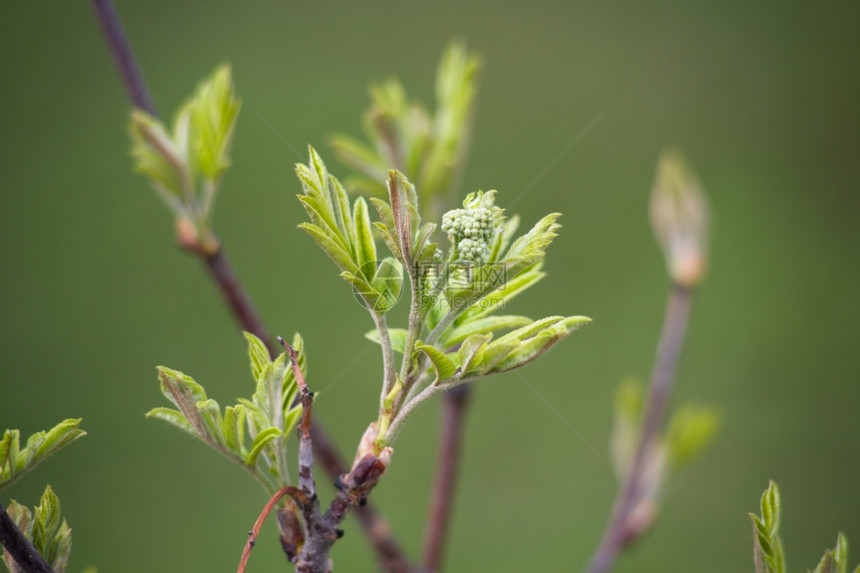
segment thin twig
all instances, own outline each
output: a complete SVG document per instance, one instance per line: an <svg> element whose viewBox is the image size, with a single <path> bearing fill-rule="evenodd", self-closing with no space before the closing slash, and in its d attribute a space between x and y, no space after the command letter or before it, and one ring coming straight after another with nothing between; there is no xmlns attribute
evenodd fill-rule
<svg viewBox="0 0 860 573"><path fill-rule="evenodd" d="M156 111L118 16L111 0L91 0L102 25L102 29L133 104L155 115ZM278 351L252 304L245 293L222 249L218 249L212 254L206 255L199 253L237 320L243 328L264 341L273 357L277 356ZM394 537L389 524L368 504L358 508L357 512L362 528L375 550L384 568L392 573L403 573L411 570L408 560ZM346 472L347 468L334 443L319 423L312 420L312 430L317 457L330 476L335 477Z"/></svg>
<svg viewBox="0 0 860 573"><path fill-rule="evenodd" d="M49 564L20 530L5 510L4 506L0 503L0 541L5 549L26 573L54 573Z"/></svg>
<svg viewBox="0 0 860 573"><path fill-rule="evenodd" d="M124 28L111 0L92 0L92 4L100 22L104 36L108 42L117 67L133 105L152 115L157 115L156 109L125 32Z"/></svg>
<svg viewBox="0 0 860 573"><path fill-rule="evenodd" d="M313 454L311 434L311 427L313 394L309 389L299 366L297 353L291 345L279 336L278 341L285 349L289 356L293 374L300 392L300 398L302 406L302 414L301 421L298 427L299 447L299 487L306 494L312 497L316 496L315 484L313 478Z"/></svg>
<svg viewBox="0 0 860 573"><path fill-rule="evenodd" d="M658 435L667 405L687 327L693 292L675 284L670 292L654 365L641 429L633 461L613 506L611 517L589 567L589 573L604 573L611 568L620 550L642 532L630 529L629 517L641 499L643 479L648 462L647 454Z"/></svg>
<svg viewBox="0 0 860 573"><path fill-rule="evenodd" d="M244 548L237 571L237 573L243 573L246 567L250 554L256 543L256 540L263 525L266 519L280 499L287 495L293 496L294 498L302 494L295 486L285 486L279 490L272 496L264 507L248 534L248 539Z"/></svg>
<svg viewBox="0 0 860 573"><path fill-rule="evenodd" d="M201 257L212 278L242 329L253 334L266 343L272 358L274 358L280 353L280 349L272 341L263 322L246 293L224 251L223 247L219 247L214 253Z"/></svg>
<svg viewBox="0 0 860 573"><path fill-rule="evenodd" d="M459 466L463 425L471 391L471 384L463 384L444 393L441 412L439 445L437 456L436 469L428 514L424 532L423 565L427 573L439 571L443 562L450 521L451 508L455 492Z"/></svg>
<svg viewBox="0 0 860 573"><path fill-rule="evenodd" d="M406 402L405 402L393 418L387 431L388 441L393 441L398 435L402 427L405 422L419 406L435 395L454 387L453 383L447 387L431 383Z"/></svg>

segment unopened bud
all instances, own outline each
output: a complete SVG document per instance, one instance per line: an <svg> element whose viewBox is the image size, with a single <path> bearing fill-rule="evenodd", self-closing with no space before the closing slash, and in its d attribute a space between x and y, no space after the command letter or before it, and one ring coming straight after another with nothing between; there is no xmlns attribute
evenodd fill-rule
<svg viewBox="0 0 860 573"><path fill-rule="evenodd" d="M378 436L377 422L373 421L368 427L364 433L357 448L353 463L353 468L358 464L361 459L368 455L374 454L375 447L374 444Z"/></svg>
<svg viewBox="0 0 860 573"><path fill-rule="evenodd" d="M693 288L701 282L707 268L707 241L709 222L709 211L706 199L696 176L677 151L667 150L662 153L659 159L650 204L650 214L651 224L667 263L668 270L673 283L686 288Z"/></svg>
<svg viewBox="0 0 860 573"><path fill-rule="evenodd" d="M218 251L219 247L219 243L211 233L205 232L201 234L197 226L190 220L183 216L178 216L175 221L175 228L178 245L188 251L204 257L212 255Z"/></svg>
<svg viewBox="0 0 860 573"><path fill-rule="evenodd" d="M276 514L278 525L280 532L280 540L283 550L287 556L288 560L292 562L299 553L304 543L304 531L293 506L288 508L279 508Z"/></svg>

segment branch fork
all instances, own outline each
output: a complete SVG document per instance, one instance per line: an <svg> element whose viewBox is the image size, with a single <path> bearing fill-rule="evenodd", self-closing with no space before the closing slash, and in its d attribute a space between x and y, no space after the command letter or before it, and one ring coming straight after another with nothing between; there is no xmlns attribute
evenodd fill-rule
<svg viewBox="0 0 860 573"><path fill-rule="evenodd" d="M292 501L277 511L277 515L281 532L281 543L288 558L294 564L296 573L331 573L332 565L329 555L332 546L344 534L340 526L350 508L365 505L368 496L389 466L392 448L384 448L378 456L365 450L372 446L373 438L366 434L362 441L351 471L336 477L335 486L338 492L326 510L322 512L315 485L313 466L312 408L314 393L310 391L299 367L297 354L290 344L279 337L279 341L289 355L293 372L299 389L302 408L302 417L297 429L299 444L299 486L286 486L277 492L266 505L251 530L240 561L238 573L243 573L259 532L267 516L285 496ZM302 521L298 519L297 511L301 513Z"/></svg>

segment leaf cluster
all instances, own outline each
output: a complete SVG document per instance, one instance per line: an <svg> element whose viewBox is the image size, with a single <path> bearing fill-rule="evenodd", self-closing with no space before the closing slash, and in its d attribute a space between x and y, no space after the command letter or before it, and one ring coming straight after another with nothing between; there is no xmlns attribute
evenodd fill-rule
<svg viewBox="0 0 860 573"><path fill-rule="evenodd" d="M173 212L179 222L188 227L184 232L195 232L194 240L203 243L204 248L213 248L214 238L211 234L211 223L215 196L223 174L230 165L230 148L240 104L235 94L229 66L222 65L206 80L199 85L195 94L178 110L171 129L155 117L137 108L131 112L130 132L135 170L148 178L156 192Z"/></svg>
<svg viewBox="0 0 860 573"><path fill-rule="evenodd" d="M82 419L66 419L47 431L40 431L31 435L22 449L20 445L20 432L16 429L7 429L0 441L0 489L9 485L42 461L69 443L86 434L79 426Z"/></svg>
<svg viewBox="0 0 860 573"><path fill-rule="evenodd" d="M553 316L532 322L510 332L492 341L492 329L506 328L512 322L519 322L519 317L496 317L495 321L482 321L482 328L486 332L471 334L459 344L459 348L454 352L447 354L432 346L419 342L415 347L430 359L436 374L435 384L450 384L461 383L492 374L506 372L524 365L536 359L562 338L590 321L588 317L576 316L569 317Z"/></svg>
<svg viewBox="0 0 860 573"><path fill-rule="evenodd" d="M32 511L27 507L13 500L10 503L7 511L10 517L15 524L56 573L64 573L66 568L71 549L71 530L66 521L62 516L60 503L58 498L49 485L41 496L40 503ZM16 562L8 552L3 552L3 560L10 573L27 573L24 569Z"/></svg>
<svg viewBox="0 0 860 573"><path fill-rule="evenodd" d="M552 213L542 218L527 232L518 236L519 218L507 219L495 203L496 191L478 191L467 196L462 207L442 217L452 245L447 253L433 239L436 223L422 221L418 190L400 171L387 172L388 201L373 196L370 200L379 219L372 222L362 196L352 202L338 179L329 173L319 154L311 147L309 163L295 167L304 192L298 197L311 220L300 225L332 260L374 317L376 330L367 335L383 347L384 371L378 431L383 434L411 398L419 401L446 387L517 368L538 358L562 338L590 320L580 316L552 316L535 321L520 315L493 315L511 299L538 282L545 275L541 270L547 247L557 235L559 213ZM382 316L396 301L402 286L392 286L392 269L403 269L409 280L410 308L407 329L389 328ZM480 244L481 257L463 257L463 246L468 240L470 247ZM391 255L379 261L375 239L379 237ZM402 354L399 371L395 372L393 352ZM385 443L382 435L376 439L380 448ZM428 373L436 373L432 383Z"/></svg>
<svg viewBox="0 0 860 573"><path fill-rule="evenodd" d="M666 428L651 447L649 454L656 465L649 473L655 482L649 489L658 494L663 484L673 472L692 461L713 439L719 426L720 415L714 408L689 402L680 405L671 415ZM626 476L632 463L639 437L645 403L644 388L640 381L631 378L622 381L615 393L613 424L610 440L611 462L620 481Z"/></svg>
<svg viewBox="0 0 860 573"><path fill-rule="evenodd" d="M296 403L298 388L289 360L284 352L272 361L264 343L250 333L245 333L252 375L256 385L251 399L239 398L237 404L222 409L216 401L208 397L203 387L187 374L161 366L157 368L162 392L176 408L158 407L148 412L147 417L162 419L201 440L237 463L257 478L270 494L290 482L286 460L286 438L301 417L301 406ZM302 372L307 370L302 338L296 333L293 342Z"/></svg>
<svg viewBox="0 0 860 573"><path fill-rule="evenodd" d="M368 309L374 312L384 313L392 307L399 297L402 280L402 266L393 258L378 259L367 203L362 197L357 197L351 206L348 195L338 179L330 174L316 150L309 146L310 159L308 165L298 164L295 169L304 193L297 196L311 221L300 225L341 270L341 276L353 286L357 294Z"/></svg>
<svg viewBox="0 0 860 573"><path fill-rule="evenodd" d="M345 180L349 189L384 197L385 189L379 182L385 181L388 170L393 168L410 175L421 192L421 206L424 213L435 210L434 199L451 197L456 190L471 138L478 73L480 66L479 58L468 52L462 43L449 44L437 68L435 87L436 110L431 114L423 105L409 100L401 83L395 78L370 87L371 104L364 116L363 125L368 144L345 135L336 135L331 138L331 146L340 160L359 173Z"/></svg>
<svg viewBox="0 0 860 573"><path fill-rule="evenodd" d="M781 503L779 489L775 482L771 481L761 497L760 507L761 515L749 514L753 525L754 543L754 561L756 573L786 573L786 568L782 542L779 533L779 529L781 513ZM848 573L848 544L844 535L839 533L834 548L825 550L824 554L812 573ZM860 564L852 571L860 573Z"/></svg>

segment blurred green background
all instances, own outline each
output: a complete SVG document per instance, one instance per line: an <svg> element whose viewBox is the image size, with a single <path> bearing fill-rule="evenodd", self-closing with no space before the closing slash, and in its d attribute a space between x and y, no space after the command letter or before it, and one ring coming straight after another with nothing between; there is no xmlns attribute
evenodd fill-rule
<svg viewBox="0 0 860 573"><path fill-rule="evenodd" d="M616 571L752 571L749 518L769 477L779 481L784 498L783 534L792 571L812 567L840 529L860 549L860 385L858 381L860 152L860 4L853 2L552 2L401 3L397 2L117 2L161 113L170 113L218 63L232 61L242 107L230 170L216 210L216 229L273 332L301 331L307 342L312 387L326 390L315 410L347 452L374 415L381 366L376 348L361 336L372 325L330 263L295 226L302 220L292 164L305 158L305 144L317 145L335 174L345 175L325 143L336 130L358 135L368 82L397 74L412 95L430 104L435 63L450 38L462 38L484 58L474 143L463 190L499 188L499 203L531 223L549 211L562 211L565 228L548 254L549 277L509 310L527 315L587 314L595 321L522 374L578 432L578 436L514 374L486 380L477 390L471 412L448 560L450 572L579 571L600 538L616 487L609 464L585 443L606 452L612 395L621 377L649 374L668 282L645 215L657 153L668 143L684 150L711 196L714 218L711 272L694 310L676 398L709 403L723 411L723 427L714 446L668 485L662 517L651 535L621 559ZM27 435L67 417L83 417L88 435L1 494L33 506L46 482L56 489L75 536L69 572L93 563L103 572L232 570L248 530L265 500L262 491L245 473L205 447L142 414L162 403L153 367L161 363L191 373L223 404L251 390L244 344L202 268L174 246L171 219L142 178L131 174L126 131L128 102L87 2L56 2L42 11L25 3L7 4L1 23L3 148L0 157L0 428L19 428ZM435 446L436 403L423 409L398 440L393 467L373 496L413 556L418 552ZM354 521L333 553L337 571L372 571L373 560ZM250 562L253 571L286 570L270 523Z"/></svg>

